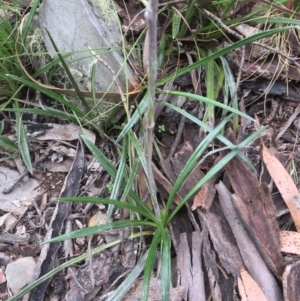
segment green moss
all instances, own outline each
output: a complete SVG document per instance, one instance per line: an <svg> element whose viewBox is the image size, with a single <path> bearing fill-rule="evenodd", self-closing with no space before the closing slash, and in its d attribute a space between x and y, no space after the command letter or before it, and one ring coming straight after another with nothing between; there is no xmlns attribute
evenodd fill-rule
<svg viewBox="0 0 300 301"><path fill-rule="evenodd" d="M41 30L37 28L33 31L32 35L28 35L27 40L25 47L28 57L31 63L35 66L37 58L38 58L38 63L40 67L41 68L45 67L50 61L51 59L49 55L46 50Z"/></svg>
<svg viewBox="0 0 300 301"><path fill-rule="evenodd" d="M103 19L107 24L110 24L112 20L113 21L117 21L117 14L114 5L111 0L88 0L97 12Z"/></svg>

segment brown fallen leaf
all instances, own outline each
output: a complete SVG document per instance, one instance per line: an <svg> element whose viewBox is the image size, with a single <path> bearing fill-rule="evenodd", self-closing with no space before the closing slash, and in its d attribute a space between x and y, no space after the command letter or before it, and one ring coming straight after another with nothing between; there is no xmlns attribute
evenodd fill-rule
<svg viewBox="0 0 300 301"><path fill-rule="evenodd" d="M194 210L199 207L203 207L204 205L205 197L207 188L204 184L204 186L202 186L199 192L195 195L194 200L193 207L192 205L191 209Z"/></svg>
<svg viewBox="0 0 300 301"><path fill-rule="evenodd" d="M300 233L292 231L280 231L280 251L282 252L295 254L300 255Z"/></svg>
<svg viewBox="0 0 300 301"><path fill-rule="evenodd" d="M298 232L300 232L300 206L299 197L294 197L300 194L293 180L282 164L280 162L266 147L262 140L262 145L263 159L266 166L283 199L288 207L295 225Z"/></svg>
<svg viewBox="0 0 300 301"><path fill-rule="evenodd" d="M100 211L96 212L89 220L88 223L88 227L90 227L106 224L107 222L107 215L104 213Z"/></svg>
<svg viewBox="0 0 300 301"><path fill-rule="evenodd" d="M241 268L240 273L240 277L238 277L238 287L241 298L242 301L258 301L256 300L264 301L268 301L268 300L263 292L257 283L245 269L246 268Z"/></svg>

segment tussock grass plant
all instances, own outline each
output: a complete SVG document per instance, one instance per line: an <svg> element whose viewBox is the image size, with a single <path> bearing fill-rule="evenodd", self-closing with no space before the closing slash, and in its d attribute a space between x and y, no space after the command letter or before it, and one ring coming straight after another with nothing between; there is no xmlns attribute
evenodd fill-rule
<svg viewBox="0 0 300 301"><path fill-rule="evenodd" d="M160 253L161 264L160 275L162 286L162 300L169 301L171 281L171 240L168 226L171 220L195 193L236 155L240 156L245 160L242 150L266 128L261 128L238 145L233 145L223 134L225 126L230 122L237 126L238 116L252 119L238 110L236 92L236 83L224 55L229 52L257 40L296 28L292 26L270 29L233 43L227 47L209 50L205 49L198 52L199 57L196 62L160 80L156 78L157 69L163 65L164 54L168 52L169 41L179 37L185 37L188 31L186 24L190 24L197 13L204 17L200 9L195 9L196 1L189 1L185 12L173 11L177 14L173 19L173 30L170 36L166 33L160 41L159 49L156 48L157 41L156 36L157 30L156 23L157 1L143 1L147 11L149 38L148 84L141 87L145 92L135 111L126 115L126 123L114 141L119 154L119 163L116 168L100 149L90 141L86 135L82 136L83 141L92 154L111 177L111 189L109 198L91 197L76 197L60 199L59 201L103 204L108 206L106 224L82 229L54 238L43 243L50 243L101 233L113 229L130 228L132 233L129 239L152 235L152 239L145 253L141 255L136 265L120 286L108 297L109 301L120 300L128 291L142 272L143 274L143 284L141 300L146 301L148 297L149 283L155 259L156 253ZM171 104L163 102L161 104L178 112L206 131L205 137L195 150L178 177L163 208L158 203L155 183L152 172L152 160L155 96L156 92L174 94L207 104L207 120L202 121L183 110ZM54 64L61 63L76 91L76 95L82 102L86 110L82 110L70 102L67 98L25 77L17 61L13 64L1 70L0 79L5 78L7 95L5 99L17 104L9 107L7 103L1 110L5 112L12 112L16 114L19 140L17 145L0 136L0 145L13 152L19 150L28 169L31 170L30 156L21 116L26 113L49 116L91 126L95 131L102 132L90 111L92 109L79 89L65 60L65 56L56 49L58 57ZM216 139L223 143L227 153L197 184L182 200L180 204L174 205L174 198L191 172L195 169L208 149ZM157 88L177 77L196 69L201 66L205 66L207 97L181 91L162 91ZM43 110L33 103L29 103L32 108L22 108L19 94L21 86L38 90L66 108L64 112L52 107ZM7 300L11 301L16 300L30 291L43 281L69 266L89 257L87 253L62 264L55 269L24 288L16 295ZM135 184L138 173L141 167L145 172L154 210L150 209L137 194ZM113 221L113 215L115 208L124 208L131 212L129 220ZM6 37L8 42L6 57L16 56L13 39L14 28L10 28ZM28 20L23 31L22 42L25 42L31 20L40 1L34 1ZM233 1L217 1L224 15L228 15ZM92 250L93 255L122 242L118 240L105 244ZM232 100L224 103L216 101L218 93L223 86L226 98ZM203 30L214 29L216 35L222 34L215 22L210 22ZM141 140L138 139L132 129L137 124L141 129ZM215 117L215 108L222 109L222 121L217 121ZM52 62L45 66L43 71L52 66ZM92 78L92 92L96 92ZM21 54L22 43L18 50ZM179 19L184 15L185 21ZM257 23L264 19L256 19ZM2 29L0 23L0 39ZM124 105L129 107L129 101ZM254 17L250 14L247 18ZM182 24L181 29L177 24ZM145 115L145 123L142 122Z"/></svg>

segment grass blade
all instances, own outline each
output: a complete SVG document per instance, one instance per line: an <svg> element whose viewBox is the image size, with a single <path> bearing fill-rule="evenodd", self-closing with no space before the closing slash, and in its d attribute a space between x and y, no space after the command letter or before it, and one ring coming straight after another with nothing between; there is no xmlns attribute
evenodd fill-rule
<svg viewBox="0 0 300 301"><path fill-rule="evenodd" d="M128 132L142 117L147 108L148 91L145 95L142 99L137 108L133 114L131 118L119 135L116 141L116 143L120 142L120 141Z"/></svg>
<svg viewBox="0 0 300 301"><path fill-rule="evenodd" d="M263 127L261 128L251 135L241 143L233 150L229 153L212 168L194 187L182 200L180 204L174 209L168 217L167 221L167 225L171 220L177 213L182 207L195 193L199 191L200 188L218 172L238 153L239 149L240 149L246 146L263 132L266 128L267 127Z"/></svg>
<svg viewBox="0 0 300 301"><path fill-rule="evenodd" d="M162 236L162 247L161 254L162 252L161 261L161 281L162 297L162 301L169 301L170 299L171 278L171 252L170 254L171 246L171 241L169 231L166 227Z"/></svg>
<svg viewBox="0 0 300 301"><path fill-rule="evenodd" d="M57 56L58 56L63 67L68 76L68 77L72 84L79 98L84 106L86 110L86 113L89 113L90 111L89 105L87 103L78 86L66 62L63 57L60 53L51 35L47 29L46 30L46 31L51 42L56 52Z"/></svg>
<svg viewBox="0 0 300 301"><path fill-rule="evenodd" d="M88 137L83 135L82 138L85 143L94 156L98 161L114 180L115 180L117 172L117 170L101 151L93 144ZM144 204L136 193L131 190L128 194L130 198L132 198L135 203L146 211L151 212L149 208ZM122 188L126 187L125 183L122 182Z"/></svg>
<svg viewBox="0 0 300 301"><path fill-rule="evenodd" d="M106 301L120 301L129 290L132 287L136 280L144 269L144 268L148 254L149 251L147 251L138 262L131 272L127 277L125 281L110 295Z"/></svg>
<svg viewBox="0 0 300 301"><path fill-rule="evenodd" d="M14 142L7 138L1 135L0 136L0 148L1 148L10 152L14 153L18 153L19 151L18 147Z"/></svg>
<svg viewBox="0 0 300 301"><path fill-rule="evenodd" d="M126 166L127 154L127 144L128 138L126 137L124 137L123 142L124 140L122 151L120 160L115 179L113 186L112 192L111 193L110 198L115 199L118 197L119 192L123 178ZM113 212L114 206L113 204L109 204L107 212L107 220L109 221L111 220L111 216ZM127 182L125 185L126 188L127 184Z"/></svg>
<svg viewBox="0 0 300 301"><path fill-rule="evenodd" d="M207 135L198 146L193 153L189 159L180 173L176 181L173 186L173 188L169 196L166 207L165 214L166 215L167 215L170 207L176 194L180 189L182 185L194 168L195 168L197 161L207 148L209 145L215 138L218 134L224 127L228 121L232 118L232 114L223 119L220 124Z"/></svg>
<svg viewBox="0 0 300 301"><path fill-rule="evenodd" d="M35 83L32 82L32 81L25 79L9 74L6 75L6 76L24 84L25 85L39 91L53 99L58 102L64 105L68 108L73 111L80 116L84 116L86 114L83 112L74 105L67 101L62 97L46 88L40 86Z"/></svg>
<svg viewBox="0 0 300 301"><path fill-rule="evenodd" d="M168 103L162 103L166 106L178 112L197 124L206 131L210 133L213 129L210 127L208 125L192 115L186 112L186 111L179 108L178 107ZM230 141L226 138L220 134L219 133L216 137L217 139L230 148L234 148L237 146ZM255 169L254 167L248 158L240 151L238 154L254 171Z"/></svg>
<svg viewBox="0 0 300 301"><path fill-rule="evenodd" d="M29 149L28 145L25 131L21 116L18 112L16 115L16 125L17 127L16 132L18 139L18 145L20 153L26 167L31 174L33 173L33 169L32 167Z"/></svg>
<svg viewBox="0 0 300 301"><path fill-rule="evenodd" d="M134 212L136 212L140 214L150 220L156 223L158 222L155 216L152 212L148 210L146 211L141 208L137 206L116 200L103 198L93 197L71 197L67 198L59 198L60 201L73 202L91 203L96 204L113 204L114 206L124 208Z"/></svg>
<svg viewBox="0 0 300 301"><path fill-rule="evenodd" d="M25 45L26 43L27 36L30 29L31 24L34 17L36 13L36 9L37 10L40 3L40 0L34 0L31 6L30 12L26 21L22 34L22 44Z"/></svg>
<svg viewBox="0 0 300 301"><path fill-rule="evenodd" d="M21 108L17 109L1 109L1 111L6 112L24 113L27 114L34 114L44 116L48 116L64 120L74 121L78 121L78 118L77 118L73 115L65 113L61 111L50 108L47 108L47 110L38 109L30 108Z"/></svg>
<svg viewBox="0 0 300 301"><path fill-rule="evenodd" d="M156 224L152 222L145 221L131 220L126 220L122 221L117 221L112 223L95 226L77 230L73 231L69 233L65 234L59 236L48 240L43 243L49 243L62 241L64 240L87 236L96 234L100 234L106 231L115 229L119 229L127 227L134 227L145 226L155 228Z"/></svg>
<svg viewBox="0 0 300 301"><path fill-rule="evenodd" d="M157 247L161 237L161 229L157 229L155 233L150 246L148 250L148 254L144 270L143 284L142 291L141 301L147 301L148 298L149 286L150 281L154 263L155 261L155 256L157 251Z"/></svg>
<svg viewBox="0 0 300 301"><path fill-rule="evenodd" d="M193 94L191 93L175 91L168 91L166 92L162 91L159 93L167 93L175 95L183 96L183 97L195 99L195 100L200 101L219 107L228 111L236 114L247 119L252 120L250 121L255 121L253 118L242 112L238 110L227 105L225 105L217 101L198 95ZM162 103L165 104L166 106L166 103Z"/></svg>

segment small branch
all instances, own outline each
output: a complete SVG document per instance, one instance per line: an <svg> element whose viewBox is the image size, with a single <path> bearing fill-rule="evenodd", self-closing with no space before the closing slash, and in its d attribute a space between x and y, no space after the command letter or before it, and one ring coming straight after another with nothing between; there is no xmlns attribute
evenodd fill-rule
<svg viewBox="0 0 300 301"><path fill-rule="evenodd" d="M224 23L221 19L217 17L207 10L203 8L201 8L205 14L216 21L220 26L222 28L228 32L230 34L234 36L238 39L240 40L244 39L244 36L239 34L226 25ZM295 60L298 58L292 58L288 56L281 51L270 46L257 42L253 42L250 44L253 44L262 47L275 53L285 58L299 68L300 68L300 64Z"/></svg>
<svg viewBox="0 0 300 301"><path fill-rule="evenodd" d="M169 152L169 154L166 160L170 160L173 156L176 151L177 148L180 142L181 137L184 129L185 121L186 117L183 115L181 115L181 118L177 129L177 133L174 141Z"/></svg>

